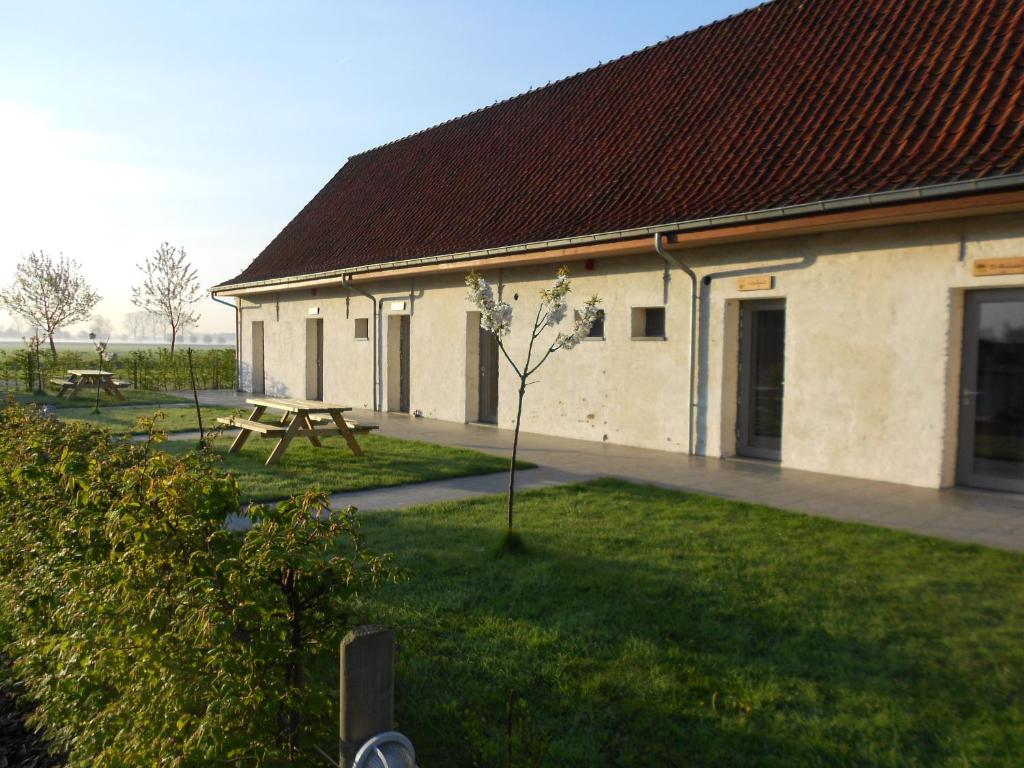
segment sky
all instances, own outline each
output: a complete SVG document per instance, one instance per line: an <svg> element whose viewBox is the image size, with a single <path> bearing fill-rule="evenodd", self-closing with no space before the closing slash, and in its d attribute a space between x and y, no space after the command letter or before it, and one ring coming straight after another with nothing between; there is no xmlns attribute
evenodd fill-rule
<svg viewBox="0 0 1024 768"><path fill-rule="evenodd" d="M539 2L227 2L93 2L0 0L0 286L10 284L18 258L35 249L72 258L104 300L94 310L121 329L141 261L164 241L185 248L205 289L239 273L344 163L349 156L756 5L752 0L648 2L559 1ZM201 332L233 331L233 312L205 298L199 303Z"/></svg>

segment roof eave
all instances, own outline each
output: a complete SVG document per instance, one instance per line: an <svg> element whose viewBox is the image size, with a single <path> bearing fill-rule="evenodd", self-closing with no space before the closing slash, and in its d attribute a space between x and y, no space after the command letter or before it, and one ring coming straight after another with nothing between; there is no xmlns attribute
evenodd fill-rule
<svg viewBox="0 0 1024 768"><path fill-rule="evenodd" d="M233 291L259 289L288 288L291 284L343 278L348 275L387 271L401 268L495 257L506 255L631 239L658 234L664 235L818 214L969 195L1024 187L1024 172L971 180L913 187L847 197L826 199L810 203L744 212L599 233L400 260L262 280L220 284L209 289L211 295L229 294Z"/></svg>

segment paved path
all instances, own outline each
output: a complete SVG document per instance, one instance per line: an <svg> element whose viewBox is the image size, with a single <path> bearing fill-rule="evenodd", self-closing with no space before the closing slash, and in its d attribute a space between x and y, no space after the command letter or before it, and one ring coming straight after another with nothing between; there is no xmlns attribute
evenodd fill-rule
<svg viewBox="0 0 1024 768"><path fill-rule="evenodd" d="M517 488L526 489L610 477L779 507L838 520L858 522L1024 552L1024 495L963 489L936 490L786 469L769 462L710 458L524 433L520 442L520 457L537 464L539 469L520 471ZM512 431L487 426L460 424L387 413L353 411L353 418L380 424L382 435L464 447L505 456L510 454ZM504 473L333 495L332 505L353 505L366 510L394 508L506 491L506 477ZM221 391L202 395L208 404L244 406L244 395Z"/></svg>

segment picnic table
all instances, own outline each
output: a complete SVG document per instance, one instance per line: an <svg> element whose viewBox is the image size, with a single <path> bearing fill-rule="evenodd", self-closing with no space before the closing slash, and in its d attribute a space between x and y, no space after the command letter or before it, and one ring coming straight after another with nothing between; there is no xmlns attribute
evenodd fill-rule
<svg viewBox="0 0 1024 768"><path fill-rule="evenodd" d="M227 453L234 453L241 449L253 433L265 438L278 440L265 463L270 465L278 461L294 438L306 437L314 447L321 447L320 436L338 434L343 436L354 456L362 456L363 452L355 437L355 432L366 432L379 427L374 424L363 424L347 421L343 414L353 409L342 405L302 399L255 397L245 401L254 407L248 418L232 417L220 417L217 422L240 429ZM277 421L261 421L260 419L268 410L279 416Z"/></svg>
<svg viewBox="0 0 1024 768"><path fill-rule="evenodd" d="M115 380L111 372L95 369L73 369L67 371L67 379L51 379L50 383L59 387L58 397L72 398L82 388L93 389L100 388L118 400L125 400L119 389L129 386L127 382Z"/></svg>

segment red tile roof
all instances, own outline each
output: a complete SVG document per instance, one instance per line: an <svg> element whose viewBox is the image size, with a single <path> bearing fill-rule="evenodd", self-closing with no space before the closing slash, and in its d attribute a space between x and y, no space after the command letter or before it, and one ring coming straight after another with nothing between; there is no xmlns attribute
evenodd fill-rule
<svg viewBox="0 0 1024 768"><path fill-rule="evenodd" d="M1024 0L777 0L351 158L233 283L277 278L398 260L619 230L883 191L1022 172L1024 160Z"/></svg>

